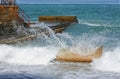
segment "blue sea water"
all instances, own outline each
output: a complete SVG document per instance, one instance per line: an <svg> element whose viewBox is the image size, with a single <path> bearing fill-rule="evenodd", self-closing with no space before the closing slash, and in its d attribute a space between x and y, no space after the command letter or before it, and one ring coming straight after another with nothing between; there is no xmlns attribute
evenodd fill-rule
<svg viewBox="0 0 120 79"><path fill-rule="evenodd" d="M22 7L23 9L26 13L28 15L31 17L31 20L36 21L37 21L39 16L47 15L50 16L52 15L57 16L61 15L66 16L64 15L68 16L67 15L73 16L77 16L78 20L79 20L79 24L75 25L76 27L78 26L80 27L76 30L81 29L80 33L82 33L83 29L85 28L86 31L83 32L87 32L93 30L99 32L97 31L102 31L107 29L111 30L115 30L119 28L120 26L120 16L119 12L120 14L120 9L119 5L38 5L34 4L36 5L20 5L21 9ZM92 26L96 26L97 27L92 27ZM71 32L70 28L68 31L70 30Z"/></svg>
<svg viewBox="0 0 120 79"><path fill-rule="evenodd" d="M31 21L38 21L38 17L41 16L53 16L57 16L61 15L66 16L77 16L79 23L73 24L67 27L63 33L61 34L54 35L52 31L50 37L39 38L35 40L22 43L18 43L18 45L0 45L0 79L119 79L120 77L120 67L119 69L120 63L120 11L120 6L118 5L101 5L103 4L95 5L90 4L72 5L74 4L68 5L57 5L29 4L19 5L31 19ZM65 47L77 50L82 47L87 47L85 48L93 49L100 46L104 46L102 47L104 48L102 57L100 59L96 59L91 63L69 63L59 62L53 61L56 55L62 47ZM37 25L43 27L47 26L44 23Z"/></svg>
<svg viewBox="0 0 120 79"><path fill-rule="evenodd" d="M61 15L66 16L64 15L69 16L77 16L78 20L79 20L79 24L76 24L72 25L65 30L65 32L67 32L73 36L75 36L75 37L86 33L90 35L95 34L96 34L110 38L111 38L111 42L113 38L114 41L114 39L118 41L117 45L119 43L120 35L119 37L120 29L120 9L119 5L94 5L90 4L86 5L83 4L79 5L59 5L61 4L57 5L46 5L40 4L42 5L31 4L33 5L20 5L20 6L26 13L26 14L30 16L32 21L38 21L38 17L41 16L46 16L46 15L50 16L52 15L57 16ZM115 46L114 44L113 47ZM107 33L104 33L105 32Z"/></svg>

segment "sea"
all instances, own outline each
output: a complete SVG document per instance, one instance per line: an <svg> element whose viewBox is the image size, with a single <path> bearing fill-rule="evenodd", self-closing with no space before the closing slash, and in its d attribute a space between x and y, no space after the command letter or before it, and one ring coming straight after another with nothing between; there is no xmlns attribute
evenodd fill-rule
<svg viewBox="0 0 120 79"><path fill-rule="evenodd" d="M56 34L44 23L33 24L31 27L36 27L47 28L50 34L48 38L44 33L39 37L33 40L26 41L11 45L1 44L0 47L0 79L120 79L120 6L116 4L63 4L20 4L19 6L23 9L26 14L26 15L30 16L31 21L36 22L38 22L38 17L41 16L76 16L79 22L80 23L75 23L65 28L65 30L61 33ZM90 50L94 50L102 46L103 48L103 53L100 59L94 59L92 63L65 62L55 61L55 59L57 55L61 49L66 48L77 50L79 53L80 49L81 48L86 48ZM85 54L87 52L80 52L81 53Z"/></svg>

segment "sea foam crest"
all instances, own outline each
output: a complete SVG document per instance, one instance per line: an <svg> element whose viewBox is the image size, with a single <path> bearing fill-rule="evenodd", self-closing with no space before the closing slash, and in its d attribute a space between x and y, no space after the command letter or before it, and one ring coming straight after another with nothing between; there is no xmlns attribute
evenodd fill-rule
<svg viewBox="0 0 120 79"><path fill-rule="evenodd" d="M46 65L51 61L55 59L58 49L54 47L55 48L51 47L16 47L4 45L0 45L0 62L10 63L11 64L26 65Z"/></svg>
<svg viewBox="0 0 120 79"><path fill-rule="evenodd" d="M114 51L110 51L104 52L104 53L100 59L94 60L94 62L90 64L94 67L93 68L99 69L98 70L106 71L119 72L120 72L120 47L118 47L113 50Z"/></svg>

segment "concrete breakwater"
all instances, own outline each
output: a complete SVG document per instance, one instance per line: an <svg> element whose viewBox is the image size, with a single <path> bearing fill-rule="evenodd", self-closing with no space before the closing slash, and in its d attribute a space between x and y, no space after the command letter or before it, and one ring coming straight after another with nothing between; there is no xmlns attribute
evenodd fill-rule
<svg viewBox="0 0 120 79"><path fill-rule="evenodd" d="M11 30L8 34L8 35L1 35L0 38L0 44L13 44L18 42L25 41L37 38L39 35L40 37L40 33L43 32L47 35L49 36L49 32L44 29L43 29L39 27L35 28L37 27L32 27L28 28L25 28L28 30L25 30L21 31L22 35L21 35L18 33L17 35L15 29L12 34ZM68 26L74 23L77 23L78 22L76 17L74 16L48 16L44 17L46 16L42 16L38 18L40 19L39 20L38 25L40 22L44 22L44 24L45 24L52 30L56 33L60 33ZM33 30L38 32L36 33L31 33L30 30ZM28 31L27 35L26 33L25 35L23 31L26 31L24 32ZM38 23L32 23L33 25ZM8 33L6 32L4 32L4 34Z"/></svg>
<svg viewBox="0 0 120 79"><path fill-rule="evenodd" d="M40 35L39 31L36 35L36 33L31 33L30 31L31 29L31 24L37 24L35 23L31 23L30 18L19 6L20 5L17 5L15 0L11 1L5 0L1 0L0 7L0 44L8 44L15 43L21 41L27 40L32 38L33 39ZM75 16L41 16L38 18L39 22L49 23L49 24L53 23L57 23L57 25L48 26L56 33L59 33L63 31L64 30L66 26L68 26L73 23L78 23L77 17ZM37 30L42 31L46 33L45 34L49 35L49 33L40 28L36 28L38 29ZM34 31L35 29L36 31L36 29L32 28ZM20 31L20 32L17 31L21 30Z"/></svg>

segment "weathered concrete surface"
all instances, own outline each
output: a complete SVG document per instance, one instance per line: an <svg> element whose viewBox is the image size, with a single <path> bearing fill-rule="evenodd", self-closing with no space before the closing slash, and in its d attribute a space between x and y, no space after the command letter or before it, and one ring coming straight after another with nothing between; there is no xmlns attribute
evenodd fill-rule
<svg viewBox="0 0 120 79"><path fill-rule="evenodd" d="M78 22L76 16L43 16L39 18L39 21L42 22L42 21L49 24L53 24L51 25L47 26L49 27L56 33L60 33L68 26L73 23L77 23ZM5 30L3 33L2 32L2 29L0 29L1 30L0 37L1 40L0 39L0 44L13 44L19 42L28 40L36 38L39 34L39 31L38 34L32 34L20 36L17 36L16 33L14 38L14 35L12 34L14 34L16 30L15 29L13 30L8 31L6 32ZM45 34L49 36L49 32L47 32L42 29L45 33ZM41 28L36 28L38 29L34 28L34 30L41 30ZM33 23L30 24L37 24L33 22ZM11 36L12 37L7 37L7 36ZM13 12L14 10L12 6ZM4 37L5 35L5 39L3 39ZM28 31L30 29L29 27ZM4 34L2 36L1 34ZM2 39L1 36L3 37ZM15 8L17 8L16 6ZM8 9L10 9L9 7ZM8 32L8 35L7 33L7 32ZM17 12L17 9L16 10ZM11 17L10 18L11 20Z"/></svg>
<svg viewBox="0 0 120 79"><path fill-rule="evenodd" d="M0 5L0 28L2 26L6 27L4 26L10 26L8 28L12 26L12 28L14 24L20 24L16 21L20 18L17 17L19 17L19 13L18 6L12 5L14 6L8 6Z"/></svg>
<svg viewBox="0 0 120 79"><path fill-rule="evenodd" d="M75 16L40 16L39 19L40 22L58 22L62 23L60 22L65 23L63 22L72 23L78 23L77 17Z"/></svg>
<svg viewBox="0 0 120 79"><path fill-rule="evenodd" d="M3 29L6 31L13 30L16 28L18 28L18 26L28 27L30 26L27 24L30 24L25 22L29 20L27 16L27 19L26 16L23 11L24 10L20 9L17 5L1 5L0 3L0 30Z"/></svg>
<svg viewBox="0 0 120 79"><path fill-rule="evenodd" d="M95 58L100 58L102 54L103 47L99 47L96 51L95 49L95 54L94 52L91 54L85 56L85 55L80 54L73 50L72 51L69 49L64 49L60 50L60 54L59 52L56 58L57 61L72 62L93 62L91 61ZM90 51L89 50L89 52L90 52Z"/></svg>
<svg viewBox="0 0 120 79"><path fill-rule="evenodd" d="M0 40L0 44L15 44L15 43L24 41L31 40L36 38L41 34L35 34L33 35L27 35L23 37L16 37L5 39Z"/></svg>

